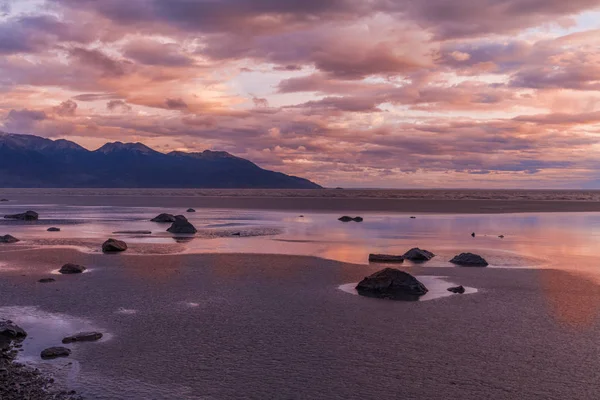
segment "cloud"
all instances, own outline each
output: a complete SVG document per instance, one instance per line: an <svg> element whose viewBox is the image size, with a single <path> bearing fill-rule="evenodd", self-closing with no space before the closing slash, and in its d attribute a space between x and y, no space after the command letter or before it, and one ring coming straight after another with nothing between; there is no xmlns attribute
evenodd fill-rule
<svg viewBox="0 0 600 400"><path fill-rule="evenodd" d="M87 49L79 47L70 48L69 50L70 55L80 63L86 66L101 72L103 77L119 77L125 75L127 71L128 64L126 61L116 60L110 57L101 51L96 49Z"/></svg>
<svg viewBox="0 0 600 400"><path fill-rule="evenodd" d="M108 102L107 102L106 106L108 110L113 111L119 111L126 112L131 111L132 107L122 100L112 100Z"/></svg>
<svg viewBox="0 0 600 400"><path fill-rule="evenodd" d="M187 103L180 98L169 98L165 100L165 104L168 109L183 110L188 109L188 107Z"/></svg>
<svg viewBox="0 0 600 400"><path fill-rule="evenodd" d="M159 66L178 67L190 66L194 64L194 59L183 53L178 45L171 43L161 43L150 40L136 40L128 43L124 48L124 55L129 58L140 64Z"/></svg>
<svg viewBox="0 0 600 400"><path fill-rule="evenodd" d="M42 111L30 110L27 109L17 110L12 109L8 114L4 122L4 130L10 132L23 133L27 133L31 132L38 122L43 121L48 118L47 117L46 113Z"/></svg>
<svg viewBox="0 0 600 400"><path fill-rule="evenodd" d="M54 107L54 111L57 115L65 117L71 117L75 115L78 106L77 103L72 100L67 100L63 102L58 106Z"/></svg>

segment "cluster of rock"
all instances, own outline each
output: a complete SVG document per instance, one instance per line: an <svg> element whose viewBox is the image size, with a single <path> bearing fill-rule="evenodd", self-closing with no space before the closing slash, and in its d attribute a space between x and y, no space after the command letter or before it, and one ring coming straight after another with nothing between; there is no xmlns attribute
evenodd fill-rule
<svg viewBox="0 0 600 400"><path fill-rule="evenodd" d="M4 216L5 219L10 219L28 221L32 221L40 219L38 213L34 211L29 210L25 212L17 214L7 215Z"/></svg>
<svg viewBox="0 0 600 400"><path fill-rule="evenodd" d="M363 222L363 218L359 216L355 217L345 216L343 216L337 219L342 222L352 222L350 221L359 222Z"/></svg>
<svg viewBox="0 0 600 400"><path fill-rule="evenodd" d="M182 215L175 216L175 220L172 225L166 230L171 233L184 234L196 234L197 230L187 219L187 218Z"/></svg>
<svg viewBox="0 0 600 400"><path fill-rule="evenodd" d="M408 251L402 255L375 254L369 254L369 262L388 263L402 263L406 259L415 262L422 262L427 261L436 256L431 252L417 248L413 248Z"/></svg>
<svg viewBox="0 0 600 400"><path fill-rule="evenodd" d="M363 279L356 287L359 294L364 296L397 300L402 300L415 301L428 292L428 288L413 276L397 269L390 268L386 268Z"/></svg>

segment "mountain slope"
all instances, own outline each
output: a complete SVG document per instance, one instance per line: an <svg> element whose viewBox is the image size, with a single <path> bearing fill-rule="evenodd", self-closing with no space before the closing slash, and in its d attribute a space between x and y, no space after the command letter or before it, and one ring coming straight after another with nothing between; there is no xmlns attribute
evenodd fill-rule
<svg viewBox="0 0 600 400"><path fill-rule="evenodd" d="M89 151L75 143L65 140L51 140L31 135L8 134L0 132L0 187L71 187L196 188L319 188L320 186L306 179L263 169L251 162L224 152L207 150L201 153L172 152L168 154L158 152L140 143L108 143L94 151Z"/></svg>

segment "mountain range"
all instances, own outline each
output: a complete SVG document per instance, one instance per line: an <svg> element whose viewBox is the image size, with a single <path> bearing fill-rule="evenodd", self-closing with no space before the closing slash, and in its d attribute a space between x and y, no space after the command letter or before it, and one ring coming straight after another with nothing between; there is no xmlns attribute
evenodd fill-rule
<svg viewBox="0 0 600 400"><path fill-rule="evenodd" d="M0 131L0 187L51 187L74 188L276 188L320 189L320 186L306 179L263 169L248 160L234 156L226 152L206 150L198 153L190 153L175 151L165 154L154 150L141 143L124 143L118 142L108 143L96 150L90 151L75 143L64 139L52 140L32 135L4 133Z"/></svg>

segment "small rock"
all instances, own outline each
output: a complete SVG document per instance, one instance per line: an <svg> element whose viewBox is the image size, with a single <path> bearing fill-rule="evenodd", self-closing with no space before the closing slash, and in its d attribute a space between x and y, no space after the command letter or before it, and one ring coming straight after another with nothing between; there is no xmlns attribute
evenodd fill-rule
<svg viewBox="0 0 600 400"><path fill-rule="evenodd" d="M0 198L0 202L7 202L10 200L3 198L1 200Z"/></svg>
<svg viewBox="0 0 600 400"><path fill-rule="evenodd" d="M29 210L24 213L17 214L7 215L4 216L5 219L12 219L29 221L38 220L39 216L37 212Z"/></svg>
<svg viewBox="0 0 600 400"><path fill-rule="evenodd" d="M110 238L102 244L102 251L105 253L111 253L122 252L127 250L127 244L123 241L118 240Z"/></svg>
<svg viewBox="0 0 600 400"><path fill-rule="evenodd" d="M56 227L51 227L46 230L49 232L57 232L61 231L61 229Z"/></svg>
<svg viewBox="0 0 600 400"><path fill-rule="evenodd" d="M48 283L55 282L55 279L53 278L43 278L38 281L38 282L43 283Z"/></svg>
<svg viewBox="0 0 600 400"><path fill-rule="evenodd" d="M476 235L474 232L470 235L473 237L477 236Z"/></svg>
<svg viewBox="0 0 600 400"><path fill-rule="evenodd" d="M169 229L167 229L168 232L182 234L195 234L197 231L195 227L182 215L178 215L173 223Z"/></svg>
<svg viewBox="0 0 600 400"><path fill-rule="evenodd" d="M356 217L352 219L354 220L352 221L357 222L363 222L363 218L359 216Z"/></svg>
<svg viewBox="0 0 600 400"><path fill-rule="evenodd" d="M386 268L363 279L356 287L359 294L364 296L390 299L397 300L406 300L411 301L418 300L419 297L427 293L428 289L419 281L411 275L405 272L396 269Z"/></svg>
<svg viewBox="0 0 600 400"><path fill-rule="evenodd" d="M59 273L64 274L77 274L81 273L86 270L85 266L70 263L66 263L68 264L63 265L59 271Z"/></svg>
<svg viewBox="0 0 600 400"><path fill-rule="evenodd" d="M196 210L192 208L190 208L185 212L192 213L196 212Z"/></svg>
<svg viewBox="0 0 600 400"><path fill-rule="evenodd" d="M233 233L232 236L241 236L241 232L235 232L237 233Z"/></svg>
<svg viewBox="0 0 600 400"><path fill-rule="evenodd" d="M465 293L465 288L461 285L462 286L452 287L448 288L447 290L453 293L461 294Z"/></svg>
<svg viewBox="0 0 600 400"><path fill-rule="evenodd" d="M83 332L67 337L65 337L62 341L63 344L73 343L74 342L91 341L95 341L101 339L103 336L103 334L99 332Z"/></svg>
<svg viewBox="0 0 600 400"><path fill-rule="evenodd" d="M498 237L502 239L506 236L503 235L499 235Z"/></svg>
<svg viewBox="0 0 600 400"><path fill-rule="evenodd" d="M153 233L150 231L140 230L138 231L117 231L112 233L115 234L132 234L145 235L149 235Z"/></svg>
<svg viewBox="0 0 600 400"><path fill-rule="evenodd" d="M12 236L7 234L8 235L0 236L0 243L10 244L19 242L20 240Z"/></svg>
<svg viewBox="0 0 600 400"><path fill-rule="evenodd" d="M410 219L416 219L416 217L415 216L411 216Z"/></svg>
<svg viewBox="0 0 600 400"><path fill-rule="evenodd" d="M299 215L299 218L304 218L304 215Z"/></svg>
<svg viewBox="0 0 600 400"><path fill-rule="evenodd" d="M171 215L173 214L162 213L151 220L152 222L165 223L171 223L175 221L175 216Z"/></svg>
<svg viewBox="0 0 600 400"><path fill-rule="evenodd" d="M51 347L46 349L41 352L41 358L44 359L52 359L60 357L67 357L71 354L71 350L67 348L63 347Z"/></svg>
<svg viewBox="0 0 600 400"><path fill-rule="evenodd" d="M404 258L405 257L396 255L378 254L369 254L368 262L393 263L402 263L404 262Z"/></svg>
<svg viewBox="0 0 600 400"><path fill-rule="evenodd" d="M462 266L471 266L484 267L489 265L487 261L479 255L471 253L462 253L454 257L450 262Z"/></svg>
<svg viewBox="0 0 600 400"><path fill-rule="evenodd" d="M354 217L347 216L343 216L337 219L342 222L352 222L350 221L358 222L362 222L363 220L363 218L359 216L352 218Z"/></svg>
<svg viewBox="0 0 600 400"><path fill-rule="evenodd" d="M0 336L7 337L13 339L24 339L28 334L20 327L9 320L3 320L5 321L0 320Z"/></svg>
<svg viewBox="0 0 600 400"><path fill-rule="evenodd" d="M425 250L418 248L412 248L403 255L404 258L414 262L418 262L427 261L436 256L435 255L435 254L426 250Z"/></svg>

